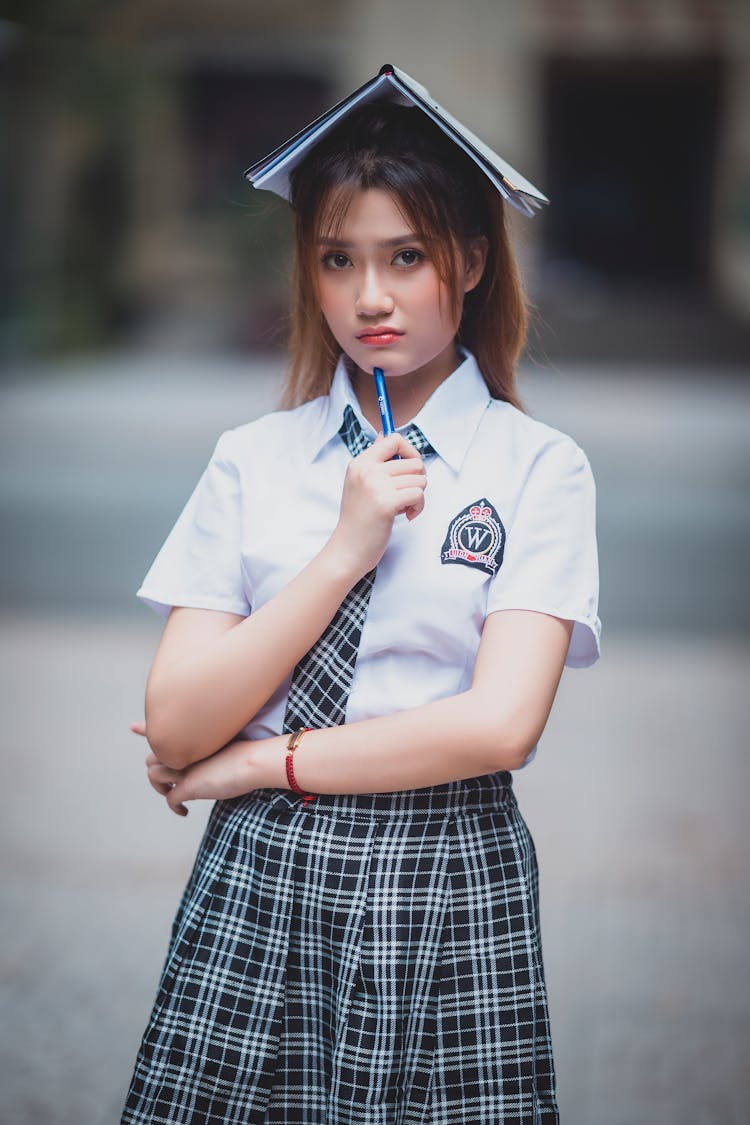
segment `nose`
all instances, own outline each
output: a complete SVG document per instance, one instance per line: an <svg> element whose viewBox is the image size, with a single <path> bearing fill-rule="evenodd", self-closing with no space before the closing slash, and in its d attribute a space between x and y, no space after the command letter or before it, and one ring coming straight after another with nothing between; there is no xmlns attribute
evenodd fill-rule
<svg viewBox="0 0 750 1125"><path fill-rule="evenodd" d="M355 310L358 316L370 318L390 314L394 308L394 301L385 284L383 276L377 268L368 267L361 276L361 282L357 294Z"/></svg>

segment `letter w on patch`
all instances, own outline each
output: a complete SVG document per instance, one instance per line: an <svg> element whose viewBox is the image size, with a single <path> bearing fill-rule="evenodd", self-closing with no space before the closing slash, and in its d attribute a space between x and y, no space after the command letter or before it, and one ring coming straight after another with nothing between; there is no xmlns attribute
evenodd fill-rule
<svg viewBox="0 0 750 1125"><path fill-rule="evenodd" d="M455 563L481 569L493 576L502 564L506 535L502 522L493 505L485 499L481 499L463 509L451 522L441 551L441 563L446 564Z"/></svg>

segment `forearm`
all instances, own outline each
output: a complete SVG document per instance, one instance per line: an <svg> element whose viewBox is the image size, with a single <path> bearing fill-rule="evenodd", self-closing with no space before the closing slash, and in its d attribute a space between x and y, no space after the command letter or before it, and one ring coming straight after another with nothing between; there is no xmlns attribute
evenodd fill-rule
<svg viewBox="0 0 750 1125"><path fill-rule="evenodd" d="M301 788L319 794L387 792L426 787L482 775L502 769L512 770L521 766L538 738L537 729L522 715L503 708L476 689L396 714L306 733L294 755L295 776ZM261 784L286 787L286 737L260 742L251 758L250 777L263 779Z"/></svg>
<svg viewBox="0 0 750 1125"><path fill-rule="evenodd" d="M390 715L307 732L295 752L295 776L302 789L321 794L348 794L410 790L521 767L542 734L555 698L573 623L533 612L509 611L490 615L485 625L470 690ZM151 778L175 811L181 811L183 802L199 799L225 799L265 787L289 788L285 767L287 737L283 735L259 741L237 740L209 759L180 772L154 762Z"/></svg>
<svg viewBox="0 0 750 1125"><path fill-rule="evenodd" d="M530 748L527 724L514 724L510 715L505 722L495 707L492 717L487 714L484 696L473 689L466 693L394 715L306 733L295 753L295 776L302 789L320 794L350 794L418 789L520 766ZM211 757L182 770L170 768L154 756L148 762L149 778L155 789L163 795L174 812L186 814L186 802L203 799L228 799L266 787L290 788L286 773L287 739L285 735L259 741L236 740Z"/></svg>
<svg viewBox="0 0 750 1125"><path fill-rule="evenodd" d="M319 793L387 792L424 787L521 767L543 733L557 691L573 623L537 613L520 611L492 614L486 621L470 690L386 716L329 729L307 732L295 754L295 775L301 787ZM272 739L258 745L262 771L274 779L264 784L285 786L285 739Z"/></svg>
<svg viewBox="0 0 750 1125"><path fill-rule="evenodd" d="M274 599L239 623L199 645L188 645L178 658L155 660L147 688L146 709L148 739L160 760L179 768L209 756L232 739L266 702L325 629L356 579L349 565L329 544Z"/></svg>

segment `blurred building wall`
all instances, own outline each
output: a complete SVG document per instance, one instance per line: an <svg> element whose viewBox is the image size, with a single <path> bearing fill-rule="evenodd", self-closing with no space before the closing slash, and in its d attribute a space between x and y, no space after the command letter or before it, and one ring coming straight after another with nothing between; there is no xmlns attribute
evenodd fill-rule
<svg viewBox="0 0 750 1125"><path fill-rule="evenodd" d="M588 63L598 59L607 68L629 63L633 76L657 67L689 90L691 76L700 90L699 111L715 109L707 144L702 148L694 144L696 130L695 107L686 99L682 122L676 114L661 143L668 153L681 131L688 143L674 148L671 188L654 177L647 161L639 161L637 173L648 182L667 215L678 192L689 193L696 178L704 180L707 189L703 197L706 206L707 278L710 290L745 319L750 319L750 135L746 126L750 109L750 7L742 0L608 0L536 0L530 7L529 33L536 58L563 58ZM700 74L712 71L711 79L700 84ZM709 160L709 168L699 166L702 156Z"/></svg>
<svg viewBox="0 0 750 1125"><path fill-rule="evenodd" d="M318 0L314 5L288 0L269 6L233 0L206 5L195 0L119 0L104 6L85 0L38 3L33 17L17 4L0 27L0 101L6 122L2 286L2 352L8 355L143 342L152 347L265 348L283 339L290 228L288 208L242 183L242 168L389 61L406 69L554 199L548 216L514 226L532 293L548 318L573 321L575 347L624 347L629 326L600 327L632 302L638 316L663 325L673 305L692 310L714 307L750 327L750 7L740 0L470 0L466 3Z"/></svg>

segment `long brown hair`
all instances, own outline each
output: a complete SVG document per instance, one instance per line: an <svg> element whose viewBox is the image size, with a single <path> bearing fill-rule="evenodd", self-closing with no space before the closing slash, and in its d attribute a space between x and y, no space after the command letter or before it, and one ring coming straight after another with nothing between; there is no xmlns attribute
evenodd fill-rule
<svg viewBox="0 0 750 1125"><path fill-rule="evenodd" d="M503 199L472 161L419 110L388 102L363 106L318 144L293 172L291 179L291 201L296 213L295 254L291 311L290 367L282 404L290 407L328 393L341 351L321 312L317 288L320 233L334 234L343 222L354 193L374 187L388 192L425 246L458 311L464 301L457 340L473 352L491 395L522 408L516 389L516 364L526 338L526 307L506 227ZM489 249L481 282L463 298L459 288L461 253L465 253L472 239L485 236Z"/></svg>

